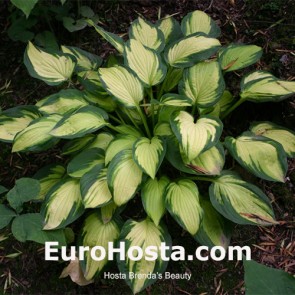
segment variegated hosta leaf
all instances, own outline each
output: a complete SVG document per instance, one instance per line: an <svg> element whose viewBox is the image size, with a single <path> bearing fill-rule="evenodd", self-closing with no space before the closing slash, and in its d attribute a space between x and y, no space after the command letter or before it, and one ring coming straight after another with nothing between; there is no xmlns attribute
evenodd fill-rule
<svg viewBox="0 0 295 295"><path fill-rule="evenodd" d="M65 89L67 90L62 90L59 92L51 95L39 101L36 105L39 109L39 111L45 114L52 114L56 113L62 115L68 112L71 112L84 106L88 106L88 102L84 99L84 93L81 91L74 89Z"/></svg>
<svg viewBox="0 0 295 295"><path fill-rule="evenodd" d="M189 161L194 160L198 155L216 144L222 132L223 127L222 122L218 119L213 117L207 116L201 116L195 123L193 117L188 113L184 111L179 111L172 114L171 121L170 120L171 127Z"/></svg>
<svg viewBox="0 0 295 295"><path fill-rule="evenodd" d="M58 228L62 228L66 226L71 223L82 215L84 211L80 190L79 180L73 179L69 177L60 181L50 189L46 196L46 198L42 205L41 212L44 218L44 230L49 230Z"/></svg>
<svg viewBox="0 0 295 295"><path fill-rule="evenodd" d="M167 68L160 55L160 54L153 50L146 47L140 42L134 39L130 39L126 44L125 49L125 62L136 74L141 81L148 87L158 84L163 80L166 74Z"/></svg>
<svg viewBox="0 0 295 295"><path fill-rule="evenodd" d="M177 111L184 110L186 109L186 107L174 106L165 106L165 105L161 107L158 113L158 122L170 122L172 114Z"/></svg>
<svg viewBox="0 0 295 295"><path fill-rule="evenodd" d="M99 164L94 167L90 171L83 175L80 182L81 190L82 197L85 208L94 208L104 206L112 200L112 196L107 183L107 170L104 166L104 164Z"/></svg>
<svg viewBox="0 0 295 295"><path fill-rule="evenodd" d="M110 143L114 138L115 137L111 134L106 132L101 132L103 133L98 134L94 139L87 147L87 149L94 148L98 148L104 150L105 152Z"/></svg>
<svg viewBox="0 0 295 295"><path fill-rule="evenodd" d="M217 117L222 117L223 114L232 106L234 102L234 98L232 94L227 90L225 90L222 95L218 102L213 106L208 108L202 108L198 107L198 110L201 115L205 115L205 114Z"/></svg>
<svg viewBox="0 0 295 295"><path fill-rule="evenodd" d="M154 179L157 172L164 158L166 150L166 146L165 142L158 137L154 137L151 139L145 137L141 137L134 143L133 148L133 158L140 168L153 179Z"/></svg>
<svg viewBox="0 0 295 295"><path fill-rule="evenodd" d="M210 37L212 37L216 38L220 36L221 32L219 27L214 20L205 13L203 11L197 10L187 14L182 20L181 24L181 28L185 36L188 36L195 33L203 33Z"/></svg>
<svg viewBox="0 0 295 295"><path fill-rule="evenodd" d="M166 93L172 90L177 86L183 75L183 69L181 68L170 68L167 74L163 83L163 89Z"/></svg>
<svg viewBox="0 0 295 295"><path fill-rule="evenodd" d="M84 136L81 138L77 138L72 140L65 144L62 150L62 154L64 155L73 154L78 152L85 148L88 149L97 148L101 149L105 151L109 144L114 138L115 137L111 134L107 132L103 132L96 135L92 134L88 134Z"/></svg>
<svg viewBox="0 0 295 295"><path fill-rule="evenodd" d="M171 16L167 16L157 22L157 25L158 29L162 31L164 35L165 41L166 44L170 43L182 37L182 32L179 24L177 20L176 20Z"/></svg>
<svg viewBox="0 0 295 295"><path fill-rule="evenodd" d="M183 79L179 86L179 91L183 94L190 98L193 102L193 104L196 104L200 107L208 107L214 105L221 97L224 91L225 83L221 71L220 67L218 62L214 61L212 62L201 62L191 67L184 70Z"/></svg>
<svg viewBox="0 0 295 295"><path fill-rule="evenodd" d="M166 138L167 148L166 157L170 164L178 170L189 174L198 175L219 175L221 170L224 163L224 152L222 147L220 143L204 152L203 152L195 159L189 162L187 158L184 154L177 140L175 136L170 136ZM209 160L209 156L212 152L213 156L217 161L213 163L212 159ZM209 163L205 162L204 155L208 158ZM218 150L219 155L217 155L216 147ZM211 151L215 149L216 153Z"/></svg>
<svg viewBox="0 0 295 295"><path fill-rule="evenodd" d="M119 55L115 53L110 53L107 57L106 62L106 66L108 67L112 67L116 65L123 65L124 63L124 57L121 55Z"/></svg>
<svg viewBox="0 0 295 295"><path fill-rule="evenodd" d="M108 117L107 113L101 109L93 106L87 106L79 109L75 112L64 116L58 123L50 133L52 136L62 138L78 138L83 136L86 134L91 133L109 124L105 121L109 118Z"/></svg>
<svg viewBox="0 0 295 295"><path fill-rule="evenodd" d="M23 151L21 152L30 151L40 151L45 150L58 142L58 139L54 138L50 133L54 127L62 118L60 115L54 114L49 116L39 118L32 121L29 126L24 129L15 136L13 145L12 152L16 152Z"/></svg>
<svg viewBox="0 0 295 295"><path fill-rule="evenodd" d="M250 86L251 84L263 79L275 77L270 73L265 71L260 70L247 74L246 77L245 75L241 81L241 89L243 90L247 87L245 86Z"/></svg>
<svg viewBox="0 0 295 295"><path fill-rule="evenodd" d="M60 165L56 164L53 164L46 166L39 170L34 176L34 178L39 180L40 185L40 189L38 199L40 200L44 200L46 195L51 188L58 182L62 179L65 174L66 171L64 167Z"/></svg>
<svg viewBox="0 0 295 295"><path fill-rule="evenodd" d="M84 98L89 102L109 112L111 112L115 110L117 106L117 104L115 101L107 92L103 87L99 77L100 77L98 71L93 71L89 70L87 71L79 72L77 75L78 80L80 84L84 87L85 91L84 92Z"/></svg>
<svg viewBox="0 0 295 295"><path fill-rule="evenodd" d="M108 164L117 154L123 150L127 150L127 149L131 150L135 141L139 138L134 136L135 135L129 135L123 134L121 135L117 135L115 139L110 143L106 151L105 160L105 165L109 165Z"/></svg>
<svg viewBox="0 0 295 295"><path fill-rule="evenodd" d="M196 158L189 162L185 154L182 154L182 158L185 165L196 172L197 174L214 175L219 175L223 168L225 162L225 158L224 151L222 144L218 143L217 145L212 147L198 155Z"/></svg>
<svg viewBox="0 0 295 295"><path fill-rule="evenodd" d="M124 51L124 42L122 38L117 35L106 31L101 27L94 23L91 19L87 19L86 21L88 24L89 25L94 27L97 32L98 33L107 41L118 50L119 53L123 53Z"/></svg>
<svg viewBox="0 0 295 295"><path fill-rule="evenodd" d="M83 87L85 89L86 93L90 93L94 96L88 97L87 98L87 94L85 98L89 101L96 104L96 99L95 101L94 97L106 98L109 95L103 87L101 82L100 79L98 71L88 70L89 71L84 71L80 72L77 74L77 78L79 82Z"/></svg>
<svg viewBox="0 0 295 295"><path fill-rule="evenodd" d="M220 42L216 39L207 37L202 35L195 35L186 37L173 43L165 49L165 59L170 65L174 67L183 68L191 66L197 62L204 60L208 58L216 52L220 46Z"/></svg>
<svg viewBox="0 0 295 295"><path fill-rule="evenodd" d="M139 114L139 110L136 108L131 108L127 110L124 109L126 108L121 108L121 110L120 110L124 115L125 116L126 116L126 112L130 113L129 114L129 118L130 117L139 125L141 125L143 123L141 118Z"/></svg>
<svg viewBox="0 0 295 295"><path fill-rule="evenodd" d="M132 150L123 150L113 158L108 167L107 176L108 184L112 192L114 199L115 204L119 206L123 205L131 199L135 194L142 180L142 172L141 170L133 159L132 154Z"/></svg>
<svg viewBox="0 0 295 295"><path fill-rule="evenodd" d="M84 272L84 277L88 280L92 279L96 274L100 273L103 268L108 262L108 255L106 254L105 258L99 261L96 261L92 259L90 254L93 247L99 246L105 249L106 253L108 253L108 243L111 242L115 243L118 238L120 233L121 221L119 220L113 220L107 223L103 223L100 213L95 212L88 216L84 222L81 235L81 242L84 247L89 247L90 251L85 252L84 260L81 261ZM99 251L96 252L99 253Z"/></svg>
<svg viewBox="0 0 295 295"><path fill-rule="evenodd" d="M259 188L254 185L242 180L238 175L230 171L223 171L222 175L215 179L209 189L210 199L212 204L216 210L228 219L239 224L253 224L265 226L275 224L274 215L270 202L267 197Z"/></svg>
<svg viewBox="0 0 295 295"><path fill-rule="evenodd" d="M24 62L30 75L35 78L39 79L43 81L47 84L52 86L61 84L63 82L69 80L72 74L75 67L75 64L69 55L63 54L51 54L44 51L36 47L30 42L29 42L25 52L24 58Z"/></svg>
<svg viewBox="0 0 295 295"><path fill-rule="evenodd" d="M157 178L153 179L150 179L143 185L141 193L142 202L146 213L152 219L156 226L158 226L162 217L165 212L165 190L169 183L169 180L165 175L158 180Z"/></svg>
<svg viewBox="0 0 295 295"><path fill-rule="evenodd" d="M147 104L142 104L141 107L144 107L145 114L149 117L153 116L152 115L152 114L157 115L161 109L161 107L165 106L165 104L160 102L158 99L151 99L149 103ZM180 107L181 109L184 107Z"/></svg>
<svg viewBox="0 0 295 295"><path fill-rule="evenodd" d="M35 106L31 106L20 106L5 110L0 114L0 140L7 142L12 142L16 134L24 129L29 125L31 121L40 117L40 114Z"/></svg>
<svg viewBox="0 0 295 295"><path fill-rule="evenodd" d="M191 174L197 174L195 170L192 169L188 166L184 164L180 151L180 146L178 141L176 137L174 136L169 136L166 138L167 144L166 159L168 160L173 167L180 171L185 172Z"/></svg>
<svg viewBox="0 0 295 295"><path fill-rule="evenodd" d="M250 65L255 63L261 58L262 54L262 48L258 46L254 45L234 44L228 46L222 50L219 56L219 61L222 69L226 72L232 71L244 68Z"/></svg>
<svg viewBox="0 0 295 295"><path fill-rule="evenodd" d="M133 21L129 31L129 37L137 40L145 46L160 52L162 51L165 45L165 38L163 32L160 30L154 25L147 21L146 21L140 17L137 20Z"/></svg>
<svg viewBox="0 0 295 295"><path fill-rule="evenodd" d="M102 58L94 54L88 52L77 47L69 46L61 46L61 48L63 52L74 56L74 59L76 59L77 65L76 63L75 71L95 70L99 69L98 68L102 63Z"/></svg>
<svg viewBox="0 0 295 295"><path fill-rule="evenodd" d="M101 214L102 220L104 224L109 222L112 218L115 212L116 212L117 206L112 200L111 202L106 205L102 207L101 208Z"/></svg>
<svg viewBox="0 0 295 295"><path fill-rule="evenodd" d="M178 170L184 172L191 174L197 174L195 170L192 169L188 166L184 164L180 151L180 146L178 141L176 137L172 134L172 136L167 135L166 139L167 147L166 156L165 156L172 166Z"/></svg>
<svg viewBox="0 0 295 295"><path fill-rule="evenodd" d="M86 134L86 135L80 138L77 138L67 142L63 147L62 150L62 155L67 155L76 153L80 151L92 142L94 141L95 137L95 135L93 134Z"/></svg>
<svg viewBox="0 0 295 295"><path fill-rule="evenodd" d="M273 101L275 102L280 101L289 97L295 93L295 81L287 81L281 80L275 77L269 73L262 71L256 71L244 77L241 83L241 89L242 91L240 95L242 99L251 101L256 102L262 102Z"/></svg>
<svg viewBox="0 0 295 295"><path fill-rule="evenodd" d="M103 109L104 110L108 112L112 112L117 108L117 104L115 100L107 93L107 96L103 96L95 94L85 91L85 99L92 104Z"/></svg>
<svg viewBox="0 0 295 295"><path fill-rule="evenodd" d="M168 136L173 135L173 133L171 129L170 124L166 122L160 122L155 126L154 131L154 135L157 136L164 137Z"/></svg>
<svg viewBox="0 0 295 295"><path fill-rule="evenodd" d="M204 108L200 107L197 108L200 115L209 115L215 117L220 117L220 106L218 101L214 106Z"/></svg>
<svg viewBox="0 0 295 295"><path fill-rule="evenodd" d="M108 68L100 68L99 71L101 80L105 89L126 107L138 107L139 103L143 98L144 93L143 92L143 87L139 79L130 71L123 67L119 66Z"/></svg>
<svg viewBox="0 0 295 295"><path fill-rule="evenodd" d="M245 132L236 139L232 137L226 137L225 141L225 145L231 154L239 163L242 166L258 177L266 180L283 182L287 171L287 159L286 154L281 144L266 137L256 135L250 132Z"/></svg>
<svg viewBox="0 0 295 295"><path fill-rule="evenodd" d="M98 148L92 148L90 149L86 149L84 150L73 158L69 163L67 167L67 174L72 177L75 178L80 178L86 173L90 171L96 165L104 163L104 152L102 149Z"/></svg>
<svg viewBox="0 0 295 295"><path fill-rule="evenodd" d="M169 184L166 190L166 207L170 213L178 223L181 226L186 230L192 235L195 235L199 230L202 218L203 212L199 202L199 193L198 189L196 185L193 181L187 179L183 179L176 182L173 182Z"/></svg>
<svg viewBox="0 0 295 295"><path fill-rule="evenodd" d="M220 113L222 114L229 109L229 108L232 104L234 99L233 95L227 90L225 90L217 104L219 105L220 109Z"/></svg>
<svg viewBox="0 0 295 295"><path fill-rule="evenodd" d="M141 137L143 135L141 131L130 125L117 125L119 126L115 126L116 131L121 134L132 135L138 138L139 137Z"/></svg>
<svg viewBox="0 0 295 295"><path fill-rule="evenodd" d="M157 226L149 219L145 219L144 221L138 222L132 220L128 220L123 227L119 238L119 242L125 242L125 260L118 260L118 267L121 273L123 273L127 276L126 282L132 290L135 295L156 281L156 279L149 279L148 274L160 274L165 271L168 262L161 260L161 256L160 249L161 243L165 243L166 246L170 247L171 243L171 238L166 228L162 225ZM141 260L135 261L128 258L127 253L131 247L140 247L144 254L148 247L153 247L153 256L147 255L150 258L157 256L157 260L147 260L143 257ZM142 276L132 277L131 278L130 273L142 274ZM164 250L167 258L170 255L169 250ZM132 255L136 255L137 251L132 251Z"/></svg>
<svg viewBox="0 0 295 295"><path fill-rule="evenodd" d="M83 137L74 139L70 141L64 145L62 155L67 155L75 153L80 151L85 148L86 149L98 148L103 150L105 151L108 146L113 139L115 139L113 135L107 132L102 132L97 135L91 134L87 134Z"/></svg>
<svg viewBox="0 0 295 295"><path fill-rule="evenodd" d="M176 94L172 93L168 93L164 95L163 95L160 100L161 103L168 106L177 106L182 107L191 106L192 104L192 100L189 98L183 95Z"/></svg>
<svg viewBox="0 0 295 295"><path fill-rule="evenodd" d="M250 131L259 136L263 136L271 139L275 141L280 143L283 147L288 157L294 158L295 156L295 132L281 126L275 124L271 122L255 122L255 123L251 125Z"/></svg>
<svg viewBox="0 0 295 295"><path fill-rule="evenodd" d="M198 232L194 237L201 245L205 245L209 247L220 246L226 249L229 245L232 232L232 224L220 214L214 208L209 200L200 197L200 203L204 213L201 226Z"/></svg>

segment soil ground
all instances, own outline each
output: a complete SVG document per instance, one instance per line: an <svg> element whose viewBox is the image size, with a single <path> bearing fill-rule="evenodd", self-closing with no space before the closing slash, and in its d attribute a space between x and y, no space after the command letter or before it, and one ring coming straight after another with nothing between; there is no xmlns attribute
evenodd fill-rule
<svg viewBox="0 0 295 295"><path fill-rule="evenodd" d="M253 68L269 70L278 77L290 80L295 80L295 2L279 0L261 1L250 0L198 1L179 0L173 1L114 1L87 1L98 15L106 30L120 34L124 34L132 20L141 15L152 21L157 20L159 13L161 17L173 13L178 20L189 12L198 9L205 11L218 22L223 32L222 43L241 42L262 46L264 50L263 59ZM44 248L32 243L21 244L11 238L0 243L0 295L6 287L6 293L17 294L132 294L123 281L97 279L94 285L80 287L72 283L69 279L57 279L66 263L44 262ZM251 245L254 260L295 274L295 196L295 162L290 160L286 184L276 184L255 179L250 179L263 189L272 200L277 220L281 221L280 225L266 229L249 226L236 226L232 240L233 245ZM167 271L174 273L191 272L192 281L161 280L141 294L244 294L243 269L241 262L174 262L169 264ZM0 9L0 45L0 87L10 81L8 92L0 96L1 109L23 104L33 104L38 100L56 91L56 89L30 77L23 64L24 43L14 42L7 37L7 29L11 21L7 18L9 2L2 2ZM247 129L250 122L256 120L269 120L294 129L295 123L294 98L280 103L255 104L245 103L227 122L228 132L236 135ZM51 162L57 155L58 147L49 153L35 154L10 154L10 145L0 142L0 180L2 185L12 187L16 178L27 176L31 176L43 165ZM91 52L105 56L113 49L90 28L71 34L64 30L60 23L53 23L54 30L60 43L80 47ZM189 251L193 251L197 245L187 233L178 234L182 231L174 221L168 218L167 223L175 245L183 245ZM234 84L244 72L229 74L226 78ZM18 251L22 253L16 258L6 258L7 255ZM116 272L116 265L110 265L109 270Z"/></svg>

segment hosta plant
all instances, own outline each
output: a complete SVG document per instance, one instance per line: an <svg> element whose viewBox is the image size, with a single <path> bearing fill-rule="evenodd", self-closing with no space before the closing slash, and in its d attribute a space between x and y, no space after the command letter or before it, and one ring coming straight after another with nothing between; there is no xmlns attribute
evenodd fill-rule
<svg viewBox="0 0 295 295"><path fill-rule="evenodd" d="M224 84L228 72L237 71L257 62L262 54L262 49L256 45L231 44L222 46L219 40L220 29L208 15L200 11L194 11L183 18L180 25L172 16L162 19L153 24L140 17L131 24L127 40L106 31L88 19L88 23L119 52L104 61L98 56L76 47L63 46L55 53L43 50L29 42L24 55L24 62L30 75L52 86L59 86L59 91L38 101L35 105L18 106L2 112L0 118L0 138L12 144L12 153L45 152L58 143L64 162L57 162L55 157L52 164L41 169L33 178L38 193L22 201L10 191L7 196L11 209L2 203L0 210L8 213L2 227L8 225L13 217L12 229L16 230L14 224L25 201L42 202L40 212L35 212L35 228L50 240L55 240L73 225L79 236L75 242L81 245L93 247L99 245L108 248L108 242L125 242L127 252L131 246L160 246L161 242L171 243L164 216L170 216L199 243L211 247L215 245L227 247L230 241L232 223L265 226L276 224L270 200L260 188L246 181L235 171L235 167L240 166L257 177L270 181L284 182L287 169L287 158L295 155L295 133L272 122L253 122L245 132L225 137L223 120L243 102L250 101L257 103L281 101L295 93L295 82L283 81L262 70L256 70L242 75L239 95L233 96L229 85ZM122 273L135 272L141 274L163 272L167 263L159 258L155 261L118 261L118 268ZM93 262L87 254L81 264L85 279L90 280L104 269L108 259ZM127 276L127 283L135 294L148 286L155 280L132 278ZM22 241L27 239L43 242L30 232L34 229L28 216L21 223ZM233 158L236 164L223 171L226 158L231 164ZM127 215L138 218L126 220L122 217Z"/></svg>

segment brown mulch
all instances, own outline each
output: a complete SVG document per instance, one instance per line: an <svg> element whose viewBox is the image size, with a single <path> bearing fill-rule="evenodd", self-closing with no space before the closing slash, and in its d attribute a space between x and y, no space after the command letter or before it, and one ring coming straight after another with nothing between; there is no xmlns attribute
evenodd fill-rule
<svg viewBox="0 0 295 295"><path fill-rule="evenodd" d="M252 244L254 248L253 253L257 258L259 262L268 266L283 270L291 274L295 274L295 230L294 221L287 222L282 226L274 226L270 228L265 228L259 227L260 233L259 239L256 244Z"/></svg>

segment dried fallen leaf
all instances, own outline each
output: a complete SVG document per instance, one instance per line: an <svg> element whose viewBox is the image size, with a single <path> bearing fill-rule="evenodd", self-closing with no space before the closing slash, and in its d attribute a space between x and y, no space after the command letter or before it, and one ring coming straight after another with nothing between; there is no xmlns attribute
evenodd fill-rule
<svg viewBox="0 0 295 295"><path fill-rule="evenodd" d="M72 260L67 267L64 268L59 278L64 278L68 276L70 276L71 280L77 284L81 286L84 286L93 283L93 279L89 281L85 279L84 275L79 262L79 260L76 256L75 260Z"/></svg>
<svg viewBox="0 0 295 295"><path fill-rule="evenodd" d="M235 0L229 0L230 5L235 6Z"/></svg>

